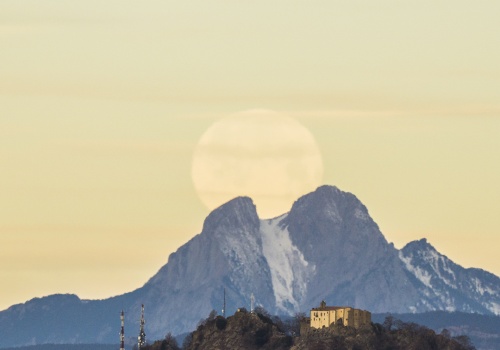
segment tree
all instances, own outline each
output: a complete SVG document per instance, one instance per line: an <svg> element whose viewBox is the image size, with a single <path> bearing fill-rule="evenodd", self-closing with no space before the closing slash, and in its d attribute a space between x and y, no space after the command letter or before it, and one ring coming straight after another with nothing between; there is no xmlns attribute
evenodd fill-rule
<svg viewBox="0 0 500 350"><path fill-rule="evenodd" d="M162 342L160 350L180 350L177 341L173 335L169 332L165 337L165 338Z"/></svg>
<svg viewBox="0 0 500 350"><path fill-rule="evenodd" d="M392 331L391 330L394 325L395 321L393 316L391 315L387 315L383 323L384 328L388 331Z"/></svg>
<svg viewBox="0 0 500 350"><path fill-rule="evenodd" d="M451 332L447 329L446 328L442 330L441 333L442 336L448 339L451 339Z"/></svg>
<svg viewBox="0 0 500 350"><path fill-rule="evenodd" d="M210 321L214 320L215 319L217 315L217 311L216 310L212 310L209 314L207 320Z"/></svg>
<svg viewBox="0 0 500 350"><path fill-rule="evenodd" d="M190 347L193 340L193 333L190 333L185 337L182 345L182 349L188 349Z"/></svg>
<svg viewBox="0 0 500 350"><path fill-rule="evenodd" d="M299 313L295 313L294 317L290 319L288 319L285 323L285 331L290 335L295 336L300 334L301 324L306 318L306 314L302 312L297 312Z"/></svg>
<svg viewBox="0 0 500 350"><path fill-rule="evenodd" d="M475 350L475 348L472 344L469 337L464 335L460 335L460 336L453 337L453 341L454 340L466 349L469 350Z"/></svg>
<svg viewBox="0 0 500 350"><path fill-rule="evenodd" d="M254 310L254 311L256 314L260 314L268 318L271 318L271 316L269 312L263 307L261 306L257 306Z"/></svg>
<svg viewBox="0 0 500 350"><path fill-rule="evenodd" d="M217 315L217 311L213 310L211 310L211 311L206 319L200 319L200 320L197 325L197 327L203 326L207 324L210 321L216 320L215 319Z"/></svg>

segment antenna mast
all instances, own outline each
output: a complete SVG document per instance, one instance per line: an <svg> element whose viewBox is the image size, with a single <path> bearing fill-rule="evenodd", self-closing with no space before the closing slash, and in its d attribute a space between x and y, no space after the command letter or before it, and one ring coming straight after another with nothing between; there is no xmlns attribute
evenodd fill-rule
<svg viewBox="0 0 500 350"><path fill-rule="evenodd" d="M251 300L251 313L255 312L254 311L254 308L255 298L253 293L252 293L250 298Z"/></svg>
<svg viewBox="0 0 500 350"><path fill-rule="evenodd" d="M223 301L222 315L225 319L226 303L226 289L224 286Z"/></svg>
<svg viewBox="0 0 500 350"><path fill-rule="evenodd" d="M144 304L142 304L141 309L140 329L139 335L138 338L138 348L139 350L144 346L146 345L146 335L144 329L145 320L144 317Z"/></svg>
<svg viewBox="0 0 500 350"><path fill-rule="evenodd" d="M124 312L122 309L120 319L121 319L121 323L120 340L120 350L125 350L124 345Z"/></svg>

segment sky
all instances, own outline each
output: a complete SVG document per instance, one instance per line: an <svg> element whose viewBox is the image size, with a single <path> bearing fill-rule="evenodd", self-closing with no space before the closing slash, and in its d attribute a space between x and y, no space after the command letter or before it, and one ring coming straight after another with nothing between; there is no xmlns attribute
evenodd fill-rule
<svg viewBox="0 0 500 350"><path fill-rule="evenodd" d="M500 209L500 2L494 1L284 1L257 1L197 0L189 1L1 0L0 5L0 255L0 310L35 297L56 293L75 293L82 298L105 298L141 287L168 259L169 255L199 232L210 210L200 188L209 193L217 178L215 170L199 167L200 146L237 145L231 157L255 172L277 160L315 170L314 176L277 170L284 183L298 183L293 194L302 195L318 184L334 185L357 196L365 204L387 240L399 248L411 241L425 237L441 252L464 267L478 267L499 275ZM234 130L227 122L255 112L277 127L274 141L259 143L261 131L245 132L244 123ZM259 203L271 190L264 177L252 185L257 194L256 206L264 215L287 211L293 203L290 196L265 213ZM230 129L243 137L229 138ZM222 169L227 164L217 158ZM303 135L294 139L284 135Z"/></svg>

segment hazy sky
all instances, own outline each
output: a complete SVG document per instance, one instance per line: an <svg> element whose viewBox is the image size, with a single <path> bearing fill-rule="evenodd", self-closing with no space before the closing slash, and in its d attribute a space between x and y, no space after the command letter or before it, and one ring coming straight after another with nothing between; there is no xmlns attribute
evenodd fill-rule
<svg viewBox="0 0 500 350"><path fill-rule="evenodd" d="M193 156L203 134L222 119L248 110L263 109L286 115L306 129L277 133L277 146L319 148L322 182L353 193L364 203L386 237L398 247L424 236L441 252L463 266L482 268L499 275L500 212L500 1L226 1L150 1L2 0L0 4L0 241L0 308L52 293L75 293L84 298L102 298L129 291L144 284L168 259L168 255L200 231L208 210L199 198L191 177ZM308 140L295 143L281 138L296 131Z"/></svg>

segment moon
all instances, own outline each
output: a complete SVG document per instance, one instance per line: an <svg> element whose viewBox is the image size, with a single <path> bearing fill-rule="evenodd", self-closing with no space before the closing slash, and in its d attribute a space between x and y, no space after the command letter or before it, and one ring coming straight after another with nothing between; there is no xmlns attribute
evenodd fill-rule
<svg viewBox="0 0 500 350"><path fill-rule="evenodd" d="M285 115L266 110L253 110L240 113L217 121L208 128L201 137L195 149L192 164L192 179L197 193L201 201L211 210L238 196L247 196L253 199L260 218L276 217L288 211L294 201L304 194L313 190L321 184L323 175L323 161L319 147L311 132L297 121Z"/></svg>

